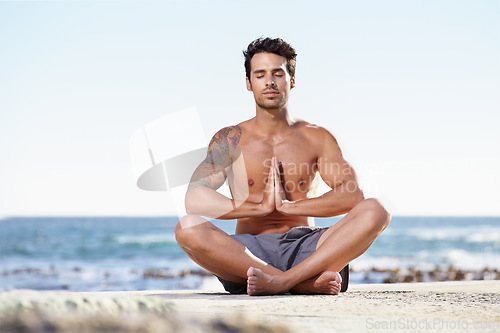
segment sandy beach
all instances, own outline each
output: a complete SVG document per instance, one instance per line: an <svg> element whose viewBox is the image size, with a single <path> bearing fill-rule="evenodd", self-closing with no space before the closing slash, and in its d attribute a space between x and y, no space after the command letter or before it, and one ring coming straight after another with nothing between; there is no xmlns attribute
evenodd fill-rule
<svg viewBox="0 0 500 333"><path fill-rule="evenodd" d="M190 290L168 291L89 292L13 290L0 293L0 332L7 332L22 328L29 332L66 332L75 331L98 332L106 331L133 332L340 332L404 331L500 332L500 281L472 281L450 282L351 285L348 291L338 296L310 295L287 295L252 297L245 295L232 295L219 291L196 291Z"/></svg>

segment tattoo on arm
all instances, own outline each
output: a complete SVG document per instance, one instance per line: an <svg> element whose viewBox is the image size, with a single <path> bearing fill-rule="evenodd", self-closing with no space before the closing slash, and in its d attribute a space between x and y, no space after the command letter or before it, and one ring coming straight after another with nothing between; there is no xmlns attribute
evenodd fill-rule
<svg viewBox="0 0 500 333"><path fill-rule="evenodd" d="M241 130L239 126L230 126L222 129L214 135L209 145L207 155L205 159L198 167L193 174L190 183L188 191L199 186L204 186L215 190L222 186L227 177L226 171L230 168L233 162L237 148L241 135Z"/></svg>

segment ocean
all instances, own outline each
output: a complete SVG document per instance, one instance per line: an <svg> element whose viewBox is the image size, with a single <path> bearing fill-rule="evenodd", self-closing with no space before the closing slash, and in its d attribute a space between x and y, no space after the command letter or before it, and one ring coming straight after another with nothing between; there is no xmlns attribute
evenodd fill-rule
<svg viewBox="0 0 500 333"><path fill-rule="evenodd" d="M175 240L174 229L177 219L173 217L148 218L144 217L18 217L0 219L0 290L19 289L92 291L175 289L204 289L214 285L214 278L190 260L178 246ZM366 253L352 262L350 283L384 282L390 274L405 272L453 271L455 275L460 270L463 279L477 279L477 272L484 279L496 279L500 276L490 272L500 272L500 217L393 217L390 225ZM235 221L217 221L216 225L229 233L234 233ZM339 218L316 219L316 225L329 226L336 222ZM425 280L436 276L424 275Z"/></svg>

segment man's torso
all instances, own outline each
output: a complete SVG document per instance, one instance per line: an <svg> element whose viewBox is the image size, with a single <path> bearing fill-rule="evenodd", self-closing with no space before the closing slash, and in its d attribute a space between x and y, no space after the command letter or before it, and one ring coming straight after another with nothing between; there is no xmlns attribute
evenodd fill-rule
<svg viewBox="0 0 500 333"><path fill-rule="evenodd" d="M307 198L313 189L313 183L317 169L317 161L321 153L321 135L316 126L301 121L294 124L285 131L274 137L259 135L249 120L238 125L241 130L241 136L238 146L241 153L232 166L231 170L228 174L230 188L234 199L244 200L248 196L247 200L253 202L260 202L264 194L264 190L271 164L271 158L276 155L281 163L281 176L283 186L286 192L287 200L293 201ZM272 233L283 233L297 226L309 226L308 217L304 216L285 216L276 211L264 217L242 218L238 219L236 230L237 234L247 233L251 234Z"/></svg>

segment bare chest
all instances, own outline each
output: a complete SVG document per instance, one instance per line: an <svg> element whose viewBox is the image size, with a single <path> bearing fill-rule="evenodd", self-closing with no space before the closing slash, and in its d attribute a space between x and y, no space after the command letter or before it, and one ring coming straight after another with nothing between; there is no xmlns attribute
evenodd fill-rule
<svg viewBox="0 0 500 333"><path fill-rule="evenodd" d="M248 189L249 198L258 200L262 195L270 170L272 157L276 156L280 163L280 172L282 185L292 201L293 200L306 197L317 170L317 165L318 153L317 149L301 137L281 141L265 140L241 140L239 147L241 150L241 161L233 165L234 182L233 187L240 190Z"/></svg>

